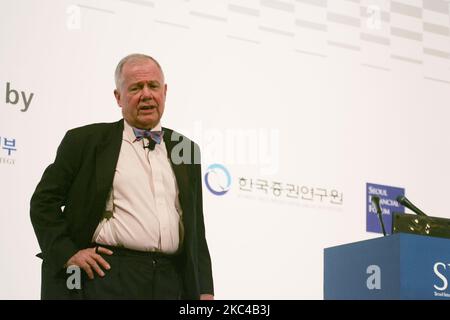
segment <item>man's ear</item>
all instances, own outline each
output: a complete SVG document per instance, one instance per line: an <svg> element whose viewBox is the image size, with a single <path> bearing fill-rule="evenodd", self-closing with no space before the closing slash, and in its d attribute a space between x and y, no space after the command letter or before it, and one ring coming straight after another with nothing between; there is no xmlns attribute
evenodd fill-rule
<svg viewBox="0 0 450 320"><path fill-rule="evenodd" d="M116 88L114 91L114 95L116 99L118 105L120 106L120 93Z"/></svg>

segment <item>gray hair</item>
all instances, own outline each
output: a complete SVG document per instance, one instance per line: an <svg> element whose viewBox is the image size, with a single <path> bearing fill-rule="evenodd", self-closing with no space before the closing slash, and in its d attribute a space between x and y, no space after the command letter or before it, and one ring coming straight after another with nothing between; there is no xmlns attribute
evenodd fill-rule
<svg viewBox="0 0 450 320"><path fill-rule="evenodd" d="M164 79L164 74L162 69L160 65L157 60L150 56L148 55L135 53L133 54L127 55L127 56L121 59L116 68L115 73L115 79L116 89L119 89L121 83L122 77L122 70L124 65L128 62L133 61L137 61L150 60L154 62L158 67L161 71Z"/></svg>

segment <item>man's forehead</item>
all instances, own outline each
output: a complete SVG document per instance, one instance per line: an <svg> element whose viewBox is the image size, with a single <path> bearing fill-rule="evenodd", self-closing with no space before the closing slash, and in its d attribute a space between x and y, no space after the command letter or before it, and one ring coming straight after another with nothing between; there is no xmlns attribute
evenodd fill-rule
<svg viewBox="0 0 450 320"><path fill-rule="evenodd" d="M150 61L146 62L125 64L123 71L124 78L127 78L131 80L145 80L149 77L155 80L163 81L162 77L162 73L158 66Z"/></svg>
<svg viewBox="0 0 450 320"><path fill-rule="evenodd" d="M151 60L147 59L149 60L142 60L130 61L126 63L123 67L123 71L127 73L134 74L132 73L152 72L156 72L161 73L161 71L157 65Z"/></svg>

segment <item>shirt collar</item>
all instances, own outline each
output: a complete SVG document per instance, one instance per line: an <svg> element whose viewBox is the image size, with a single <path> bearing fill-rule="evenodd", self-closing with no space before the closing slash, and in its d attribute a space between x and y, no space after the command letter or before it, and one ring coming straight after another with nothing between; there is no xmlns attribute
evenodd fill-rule
<svg viewBox="0 0 450 320"><path fill-rule="evenodd" d="M134 133L133 128L124 118L124 133L123 138L128 141L132 143L136 140L135 134ZM150 130L152 131L162 131L162 126L160 122L155 126L155 127Z"/></svg>

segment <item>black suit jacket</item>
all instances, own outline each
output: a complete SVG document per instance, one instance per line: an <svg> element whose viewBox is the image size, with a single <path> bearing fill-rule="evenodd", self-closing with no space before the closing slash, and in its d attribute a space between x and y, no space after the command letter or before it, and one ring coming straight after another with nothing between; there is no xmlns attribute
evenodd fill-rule
<svg viewBox="0 0 450 320"><path fill-rule="evenodd" d="M77 251L91 246L92 236L103 215L108 195L112 185L121 146L124 124L121 120L114 123L98 123L74 129L67 132L58 149L54 163L47 167L32 197L30 207L31 220L42 251L38 256L43 257L41 298L83 298L79 290L67 290L65 280L66 276L63 266ZM184 299L198 299L201 293L213 293L213 283L210 256L205 236L202 202L202 180L198 145L172 130L163 127L166 146L179 189L179 199L183 212L184 240L179 257L179 265L184 284ZM172 157L172 153L181 156L182 161L177 157Z"/></svg>

